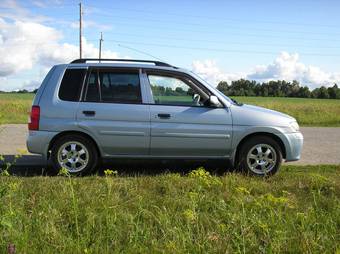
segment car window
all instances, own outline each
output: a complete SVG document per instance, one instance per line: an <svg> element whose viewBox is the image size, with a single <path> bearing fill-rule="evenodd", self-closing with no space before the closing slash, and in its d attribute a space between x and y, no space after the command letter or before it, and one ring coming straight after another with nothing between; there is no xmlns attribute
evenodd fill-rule
<svg viewBox="0 0 340 254"><path fill-rule="evenodd" d="M100 72L100 79L102 98L102 102L111 102L134 103L141 103L141 97L139 77L139 73L127 73L105 72Z"/></svg>
<svg viewBox="0 0 340 254"><path fill-rule="evenodd" d="M95 71L90 75L88 84L88 88L85 100L88 101L104 102L119 103L140 103L142 102L139 76L138 72L123 72L101 71Z"/></svg>
<svg viewBox="0 0 340 254"><path fill-rule="evenodd" d="M84 69L67 69L64 74L59 90L59 97L61 100L70 101L79 101L79 97L83 83L84 76L86 72L86 70Z"/></svg>
<svg viewBox="0 0 340 254"><path fill-rule="evenodd" d="M193 87L189 85L189 82L183 80L175 77L166 76L158 75L148 75L153 97L155 104L175 105L192 106L204 106L205 100L206 100L204 95L198 91Z"/></svg>
<svg viewBox="0 0 340 254"><path fill-rule="evenodd" d="M91 73L89 77L85 100L89 102L99 102L100 100L100 93L98 79L97 73L96 71Z"/></svg>

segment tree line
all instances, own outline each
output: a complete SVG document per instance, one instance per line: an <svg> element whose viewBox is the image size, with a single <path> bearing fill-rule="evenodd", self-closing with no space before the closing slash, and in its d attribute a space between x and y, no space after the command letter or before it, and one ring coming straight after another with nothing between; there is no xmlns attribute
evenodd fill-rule
<svg viewBox="0 0 340 254"><path fill-rule="evenodd" d="M225 95L230 96L253 96L276 97L290 97L309 98L332 99L340 99L340 88L335 84L331 87L322 86L318 88L311 90L306 86L301 86L298 81L294 80L295 81L289 82L282 80L272 81L259 83L254 80L249 80L242 79L233 81L229 84L225 80L218 83L217 89L224 93Z"/></svg>
<svg viewBox="0 0 340 254"><path fill-rule="evenodd" d="M15 93L22 94L29 93L33 93L35 94L38 90L39 89L35 89L31 91L25 89L21 89L21 90L12 91L8 92L2 91L0 89L0 93Z"/></svg>

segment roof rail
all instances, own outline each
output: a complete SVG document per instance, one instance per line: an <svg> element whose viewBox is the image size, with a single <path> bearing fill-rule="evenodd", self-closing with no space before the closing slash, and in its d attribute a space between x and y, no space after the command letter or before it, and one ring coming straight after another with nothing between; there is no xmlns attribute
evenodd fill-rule
<svg viewBox="0 0 340 254"><path fill-rule="evenodd" d="M122 62L132 62L149 63L153 63L157 66L172 67L173 67L172 65L162 62L158 61L146 60L142 60L124 59L105 59L87 58L83 58L81 59L77 59L72 61L70 64L83 63L85 63L89 61L96 61L101 62L105 61Z"/></svg>

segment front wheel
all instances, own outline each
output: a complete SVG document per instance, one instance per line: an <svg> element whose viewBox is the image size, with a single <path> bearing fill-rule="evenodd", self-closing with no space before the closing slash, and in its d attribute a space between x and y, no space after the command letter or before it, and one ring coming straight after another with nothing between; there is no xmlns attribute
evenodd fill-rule
<svg viewBox="0 0 340 254"><path fill-rule="evenodd" d="M90 172L94 170L97 165L98 155L94 145L92 141L82 136L78 135L67 135L57 140L52 147L51 152L51 158L53 167L56 172L59 172L60 169L64 168L72 175L82 175Z"/></svg>
<svg viewBox="0 0 340 254"><path fill-rule="evenodd" d="M256 136L251 138L242 145L238 158L238 162L237 165L239 169L246 173L257 176L267 176L275 174L279 169L282 162L282 153L281 149L279 145L275 140L270 137L264 136Z"/></svg>

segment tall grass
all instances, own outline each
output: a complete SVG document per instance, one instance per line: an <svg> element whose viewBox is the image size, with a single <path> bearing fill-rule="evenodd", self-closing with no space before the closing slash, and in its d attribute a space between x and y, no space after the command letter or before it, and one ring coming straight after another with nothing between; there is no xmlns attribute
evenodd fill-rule
<svg viewBox="0 0 340 254"><path fill-rule="evenodd" d="M29 178L7 177L0 177L0 252L4 252L9 244L15 244L18 253L337 253L340 249L340 166L285 166L279 174L269 179L252 178L236 174L227 174L221 177L213 176L201 169L193 171L186 176L171 173L154 176L121 176L108 172L106 177L95 176L82 178L61 177L33 177Z"/></svg>

